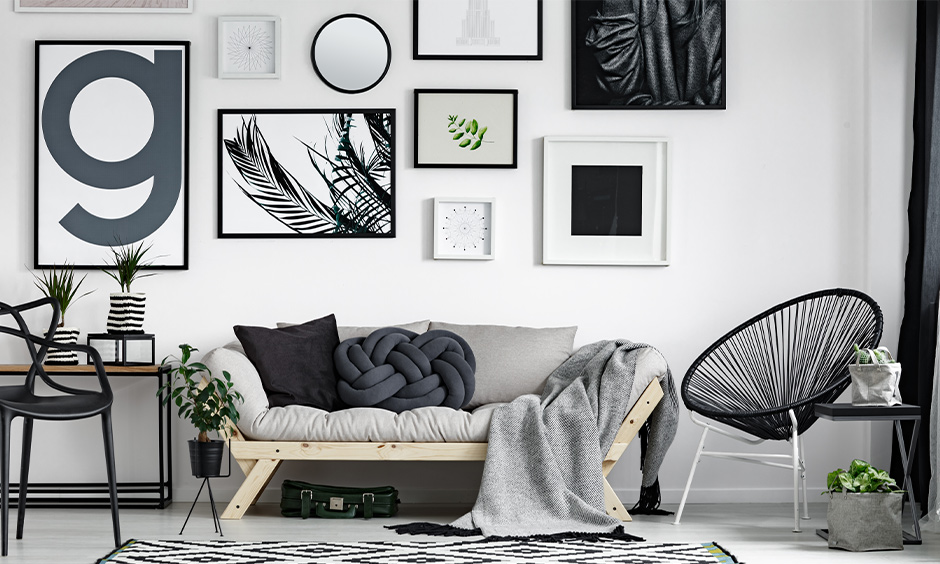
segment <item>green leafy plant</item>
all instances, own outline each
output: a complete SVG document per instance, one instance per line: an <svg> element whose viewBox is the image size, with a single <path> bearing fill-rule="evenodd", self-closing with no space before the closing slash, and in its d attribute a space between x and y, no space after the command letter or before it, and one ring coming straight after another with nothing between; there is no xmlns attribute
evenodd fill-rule
<svg viewBox="0 0 940 564"><path fill-rule="evenodd" d="M858 364L883 364L892 362L892 359L888 356L887 349L871 349L871 355L866 349L862 349L856 344L854 344L856 359ZM874 357L875 362L873 361L872 356Z"/></svg>
<svg viewBox="0 0 940 564"><path fill-rule="evenodd" d="M87 274L76 283L74 277L74 268L66 262L60 267L53 265L50 272L41 271L41 276L34 274L35 286L47 297L53 298L59 303L61 316L59 326L64 326L66 312L73 302L93 292L92 290L78 296L79 289Z"/></svg>
<svg viewBox="0 0 940 564"><path fill-rule="evenodd" d="M476 119L462 118L458 123L459 115L448 115L449 124L447 125L449 133L453 134L452 140L457 141L460 148L465 148L469 147L471 151L479 149L484 142L484 136L489 127L481 127ZM491 143L487 140L486 143Z"/></svg>
<svg viewBox="0 0 940 564"><path fill-rule="evenodd" d="M887 471L879 470L862 460L856 459L851 462L849 470L838 469L828 474L827 483L828 492L833 493L847 492L860 493L884 493L901 492L895 480L891 478Z"/></svg>
<svg viewBox="0 0 940 564"><path fill-rule="evenodd" d="M208 367L201 362L189 362L193 353L199 350L187 344L180 344L181 357L169 356L163 359L162 364L170 366L171 379L161 387L157 394L165 405L172 401L178 408L178 415L189 420L199 431L198 442L209 442L208 433L213 431L224 437L228 432L230 423L236 425L240 417L235 403L243 401L241 394L233 388L230 374L223 370L223 378L213 377Z"/></svg>
<svg viewBox="0 0 940 564"><path fill-rule="evenodd" d="M100 269L120 284L122 292L130 292L132 283L138 279L155 275L155 272L144 274L142 270L153 265L152 261L145 261L145 255L151 249L152 244L145 248L142 240L137 246L127 245L110 246L112 256L110 260L110 267Z"/></svg>

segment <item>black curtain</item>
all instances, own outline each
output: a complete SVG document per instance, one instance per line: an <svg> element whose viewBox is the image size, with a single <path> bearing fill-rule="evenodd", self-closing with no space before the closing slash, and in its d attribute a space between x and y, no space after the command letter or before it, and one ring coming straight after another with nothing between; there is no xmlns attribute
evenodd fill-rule
<svg viewBox="0 0 940 564"><path fill-rule="evenodd" d="M934 0L919 0L917 6L917 23L914 114L913 119L914 140L911 194L908 207L909 251L905 267L904 294L905 302L898 349L898 360L902 363L901 391L904 402L922 406L922 422L912 470L912 482L915 498L921 505L922 513L926 511L925 504L931 472L929 464L929 424L937 333L937 300L940 289L940 122L940 89L938 83L938 2ZM897 441L895 437L892 460L892 475L899 480L903 476ZM913 425L905 424L905 440L909 440Z"/></svg>

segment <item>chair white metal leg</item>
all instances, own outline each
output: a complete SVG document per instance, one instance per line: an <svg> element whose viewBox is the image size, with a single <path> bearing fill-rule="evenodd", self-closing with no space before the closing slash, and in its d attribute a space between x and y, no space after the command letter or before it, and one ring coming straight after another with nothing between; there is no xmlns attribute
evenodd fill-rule
<svg viewBox="0 0 940 564"><path fill-rule="evenodd" d="M691 466L689 476L681 500L680 505L676 513L674 524L679 525L681 517L693 479L696 468L701 458L704 448L705 441L709 428L706 426L703 431L696 453Z"/></svg>
<svg viewBox="0 0 940 564"><path fill-rule="evenodd" d="M794 524L793 533L802 533L800 525L799 505L800 485L800 456L799 458L800 450L797 420L793 411L789 410L789 414L792 424L791 438L792 450L793 488L793 500Z"/></svg>
<svg viewBox="0 0 940 564"><path fill-rule="evenodd" d="M808 510L808 502L806 480L807 469L805 461L804 446L802 439L799 443L799 448L800 454L799 463L801 471L801 482L803 502L803 511L802 520L809 520L810 518Z"/></svg>

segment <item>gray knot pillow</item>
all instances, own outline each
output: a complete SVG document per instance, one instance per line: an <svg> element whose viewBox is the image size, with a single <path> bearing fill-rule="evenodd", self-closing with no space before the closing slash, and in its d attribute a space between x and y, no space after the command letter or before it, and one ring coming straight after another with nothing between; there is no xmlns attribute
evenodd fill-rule
<svg viewBox="0 0 940 564"><path fill-rule="evenodd" d="M459 409L469 404L474 392L475 358L467 342L457 334L444 330L427 331L421 335L404 329L390 327L376 330L368 336L344 340L334 351L334 361L339 377L337 387L339 397L349 407L377 407L396 412L427 406L444 406Z"/></svg>

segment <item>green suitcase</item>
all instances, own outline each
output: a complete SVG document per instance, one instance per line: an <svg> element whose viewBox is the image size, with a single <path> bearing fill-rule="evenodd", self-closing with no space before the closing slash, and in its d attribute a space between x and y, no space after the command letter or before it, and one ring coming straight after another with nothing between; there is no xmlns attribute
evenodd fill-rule
<svg viewBox="0 0 940 564"><path fill-rule="evenodd" d="M281 514L286 517L300 517L304 519L310 517L331 518L336 519L361 517L368 519L374 516L381 517L391 517L397 513L398 503L398 491L390 486L360 488L319 485L298 481L284 480L281 487Z"/></svg>

